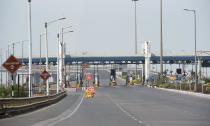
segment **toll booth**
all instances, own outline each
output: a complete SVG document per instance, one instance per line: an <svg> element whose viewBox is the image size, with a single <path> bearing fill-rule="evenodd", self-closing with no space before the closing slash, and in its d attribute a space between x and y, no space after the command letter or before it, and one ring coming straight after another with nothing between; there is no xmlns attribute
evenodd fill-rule
<svg viewBox="0 0 210 126"><path fill-rule="evenodd" d="M111 69L110 74L110 81L109 85L112 86L116 86L117 85L116 78L116 70L115 69Z"/></svg>

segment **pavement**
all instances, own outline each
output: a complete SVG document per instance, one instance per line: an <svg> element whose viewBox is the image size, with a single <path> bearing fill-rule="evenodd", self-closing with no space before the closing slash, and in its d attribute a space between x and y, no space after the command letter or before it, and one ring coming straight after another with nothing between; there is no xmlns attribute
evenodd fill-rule
<svg viewBox="0 0 210 126"><path fill-rule="evenodd" d="M19 125L24 126L210 126L210 100L206 98L199 97L188 95L162 90L152 88L144 87L137 86L129 87L124 86L125 82L121 80L118 80L118 84L121 86L112 87L108 87L106 78L101 77L101 83L102 87L97 88L95 97L87 99L83 96L81 92L71 93L65 98L60 102L56 104L40 110L34 112L11 118L0 120L0 126L17 126Z"/></svg>

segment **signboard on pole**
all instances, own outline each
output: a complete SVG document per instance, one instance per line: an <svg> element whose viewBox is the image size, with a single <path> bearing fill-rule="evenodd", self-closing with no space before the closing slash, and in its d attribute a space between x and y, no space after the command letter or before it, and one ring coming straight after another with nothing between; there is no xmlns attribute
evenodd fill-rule
<svg viewBox="0 0 210 126"><path fill-rule="evenodd" d="M40 76L43 80L47 80L50 76L50 75L45 69L40 75Z"/></svg>
<svg viewBox="0 0 210 126"><path fill-rule="evenodd" d="M18 70L21 65L21 63L16 59L17 58L12 55L3 63L3 67L8 71L11 73L12 83L13 86L14 84L14 76L13 76L16 71ZM12 85L12 96L14 96L14 88Z"/></svg>
<svg viewBox="0 0 210 126"><path fill-rule="evenodd" d="M93 74L89 73L88 74L87 73L85 77L86 81L90 81L94 78L92 78L92 75Z"/></svg>
<svg viewBox="0 0 210 126"><path fill-rule="evenodd" d="M21 63L16 59L17 58L12 55L3 63L3 67L12 74L13 74L18 70L21 65Z"/></svg>

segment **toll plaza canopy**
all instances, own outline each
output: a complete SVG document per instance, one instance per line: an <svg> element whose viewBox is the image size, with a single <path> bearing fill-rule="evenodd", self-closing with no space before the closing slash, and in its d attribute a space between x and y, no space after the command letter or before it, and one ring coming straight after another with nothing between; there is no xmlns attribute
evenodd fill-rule
<svg viewBox="0 0 210 126"><path fill-rule="evenodd" d="M145 58L142 56L117 56L99 57L100 56L94 57L76 57L66 56L64 59L65 64L86 64L84 63L91 64L144 64ZM195 57L193 56L163 56L163 63L166 64L193 64L195 61ZM210 65L210 56L197 56L197 61L199 61L201 62L203 66L209 67ZM42 57L43 58L33 58L32 61L33 64L40 64L44 65L46 61L46 59ZM160 62L160 56L151 56L151 64L159 64ZM49 57L48 61L49 61L50 64L56 65L57 63L57 57ZM19 58L20 62L24 65L27 65L28 63L28 58L22 58L24 59Z"/></svg>

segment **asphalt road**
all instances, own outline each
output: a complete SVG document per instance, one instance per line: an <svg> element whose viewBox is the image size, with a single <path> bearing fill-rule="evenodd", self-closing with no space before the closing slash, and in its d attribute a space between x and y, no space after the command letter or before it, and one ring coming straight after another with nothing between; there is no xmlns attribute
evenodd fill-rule
<svg viewBox="0 0 210 126"><path fill-rule="evenodd" d="M58 117L57 116L62 114L65 113L68 108L74 108L74 107L81 98L81 93L76 93L74 94L68 94L68 96L63 99L59 102L50 106L44 108L28 113L16 116L9 118L4 119L0 119L0 126L30 126L38 122L54 118Z"/></svg>
<svg viewBox="0 0 210 126"><path fill-rule="evenodd" d="M127 87L123 86L109 87L106 86L97 88L96 95L93 99L87 99L78 94L72 94L68 96L60 102L47 108L43 109L27 114L22 115L7 119L0 120L0 126L210 126L210 100L205 98L181 94L149 88L143 87ZM102 77L101 84L107 85L105 79L107 79ZM118 80L118 84L124 85L124 82Z"/></svg>
<svg viewBox="0 0 210 126"><path fill-rule="evenodd" d="M121 86L122 87L111 88L105 87L97 89L97 93L95 98L91 99L84 99L78 110L72 116L65 120L56 124L55 126L65 126L69 125L76 126L210 126L210 107L209 109L210 100L187 95L183 95L155 89L140 87L128 87L128 88Z"/></svg>

